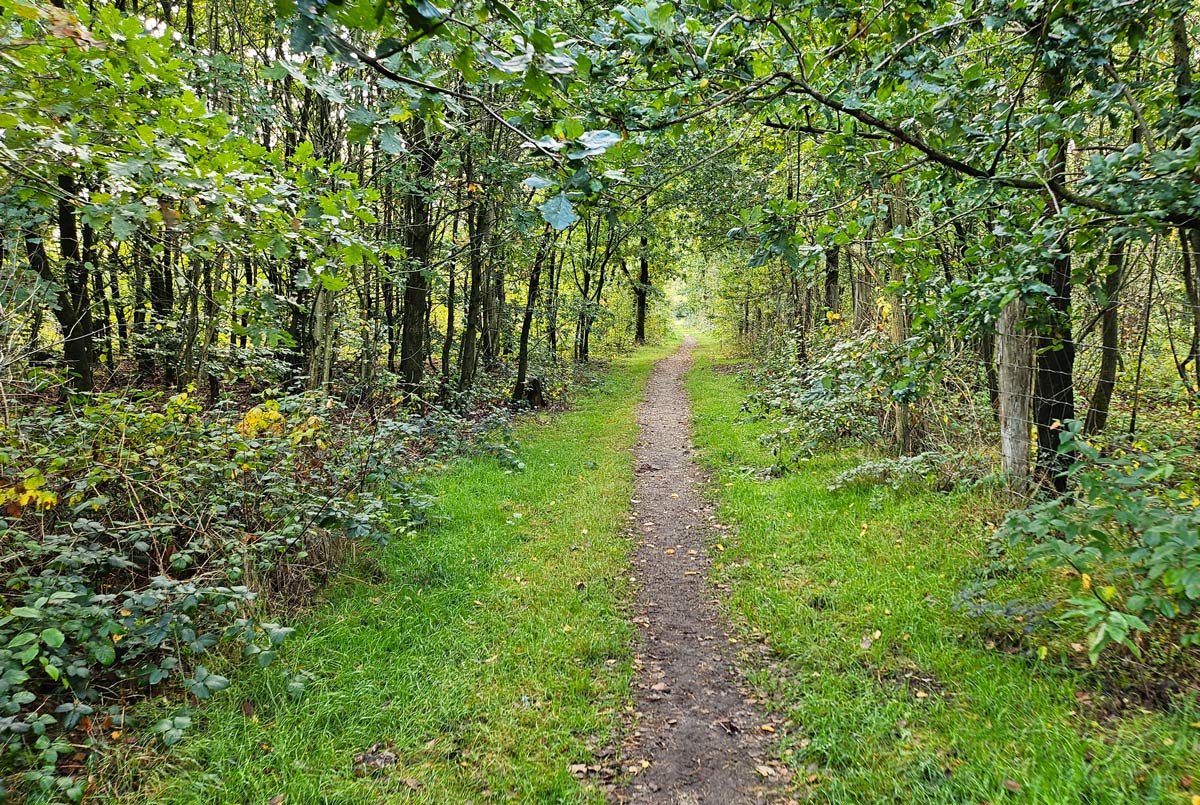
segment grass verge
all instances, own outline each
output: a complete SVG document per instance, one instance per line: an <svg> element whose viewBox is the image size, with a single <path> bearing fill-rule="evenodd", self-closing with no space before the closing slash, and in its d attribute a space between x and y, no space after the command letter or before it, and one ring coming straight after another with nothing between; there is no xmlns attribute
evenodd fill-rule
<svg viewBox="0 0 1200 805"><path fill-rule="evenodd" d="M952 600L983 564L997 504L976 493L895 492L890 489L827 491L833 477L858 463L849 452L819 456L782 478L764 481L757 470L773 462L757 438L772 426L739 412L747 390L735 375L712 370L721 359L715 345L705 342L687 382L694 408L695 441L711 471L721 518L734 527L714 568L714 582L728 587L731 615L748 636L764 635L772 650L753 672L753 681L785 711L793 724L780 749L813 800L840 803L1110 803L1143 802L1200 803L1200 708L1193 699L1163 713L1126 706L1114 713L1097 706L1101 696L1080 673L1051 654L1044 660L996 647L979 623L951 609Z"/></svg>
<svg viewBox="0 0 1200 805"><path fill-rule="evenodd" d="M353 581L337 585L283 647L280 666L309 676L303 696L288 693L289 675L276 667L239 673L232 688L193 714L197 726L174 750L163 770L127 763L125 784L139 791L124 802L338 804L515 800L522 802L602 802L598 786L575 778L568 769L615 739L630 689L632 628L626 617L628 540L621 536L633 484L631 449L638 431L634 410L654 362L666 349L644 349L622 360L569 413L531 417L515 431L524 471L514 472L492 457L461 459L431 481L437 521L412 540L395 543L377 554L379 583Z"/></svg>

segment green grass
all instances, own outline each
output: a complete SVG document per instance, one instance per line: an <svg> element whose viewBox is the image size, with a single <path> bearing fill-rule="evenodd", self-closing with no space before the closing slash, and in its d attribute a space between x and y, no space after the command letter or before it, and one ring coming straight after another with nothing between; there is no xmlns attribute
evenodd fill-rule
<svg viewBox="0 0 1200 805"><path fill-rule="evenodd" d="M991 647L980 623L952 610L951 601L984 562L995 504L974 494L864 490L827 491L832 477L857 463L852 453L819 456L780 479L763 480L753 470L773 463L757 438L771 427L738 411L746 390L736 376L711 370L720 357L713 344L705 344L687 381L694 406L695 441L712 471L721 518L735 529L722 539L715 581L729 586L731 615L747 635L765 634L772 650L753 672L754 682L786 712L792 725L780 750L816 801L843 803L1052 803L1193 802L1180 779L1200 773L1200 711L1194 701L1168 714L1128 708L1112 720L1098 712L1086 680L1051 653L1045 661Z"/></svg>
<svg viewBox="0 0 1200 805"><path fill-rule="evenodd" d="M377 554L384 582L339 584L284 645L281 665L312 674L305 696L291 697L279 666L260 671L240 669L231 689L196 711L197 726L172 754L167 768L141 772L140 793L125 802L264 804L281 794L293 805L514 800L524 802L602 802L598 789L570 775L568 764L588 761L594 750L617 741L621 711L630 702L632 628L626 614L629 541L621 535L633 485L631 448L637 436L635 406L660 348L618 361L605 380L563 415L540 415L516 429L525 472L510 473L493 458L463 459L432 480L439 522ZM352 760L378 743L397 754L397 766L377 776L355 776Z"/></svg>

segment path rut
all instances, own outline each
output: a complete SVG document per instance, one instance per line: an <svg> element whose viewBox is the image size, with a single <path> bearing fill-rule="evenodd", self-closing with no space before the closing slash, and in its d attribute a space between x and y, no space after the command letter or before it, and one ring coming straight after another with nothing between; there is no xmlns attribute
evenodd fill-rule
<svg viewBox="0 0 1200 805"><path fill-rule="evenodd" d="M771 736L761 728L766 718L749 697L735 668L728 635L721 625L719 610L708 582L708 510L700 493L701 475L693 460L690 439L690 406L682 383L697 342L689 336L675 354L657 364L639 412L642 436L636 449L637 493L635 500L636 527L641 536L634 558L639 589L637 622L641 630L640 677L636 700L636 725L631 745L624 752L626 767L637 771L615 799L622 803L722 804L772 802L772 780L756 770L764 764Z"/></svg>

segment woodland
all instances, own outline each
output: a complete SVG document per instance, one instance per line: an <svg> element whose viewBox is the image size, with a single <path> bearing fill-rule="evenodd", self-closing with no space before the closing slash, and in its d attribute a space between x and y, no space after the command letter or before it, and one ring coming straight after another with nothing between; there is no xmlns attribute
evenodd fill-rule
<svg viewBox="0 0 1200 805"><path fill-rule="evenodd" d="M786 508L764 497L740 514L738 494L819 477L803 494L863 494L885 509L913 496L952 508L929 548L975 540L932 628L940 638L972 633L1025 677L1105 691L1123 706L1095 717L1097 747L1143 727L1149 743L1118 786L1086 795L1050 786L1026 801L1200 802L1200 414L1200 9L1188 0L733 0L550 3L539 0L0 0L0 802L256 801L258 781L224 799L170 797L164 782L131 774L200 744L207 712L220 713L240 679L268 673L280 700L318 695L330 682L288 654L295 635L334 592L402 556L423 591L448 572L423 551L430 533L479 518L498 484L532 485L538 430L571 415L596 433L552 445L562 462L633 484L627 438L650 365L686 333L700 336L702 358L687 383L720 515L745 528ZM785 742L777 766L822 801L976 801L1023 790L1004 774L979 788L883 791L879 780L833 783L853 763L815 738ZM575 746L552 793L466 781L450 794L398 781L388 795L295 796L287 802L462 801L597 801L609 795ZM612 587L611 618L618 668L630 669L622 588ZM716 534L752 568L776 547ZM455 487L455 466L495 469L491 487ZM734 581L734 629L761 629L759 603L742 610ZM633 486L603 505L616 535ZM550 502L575 495L565 472ZM1003 740L1045 749L1019 730Z"/></svg>

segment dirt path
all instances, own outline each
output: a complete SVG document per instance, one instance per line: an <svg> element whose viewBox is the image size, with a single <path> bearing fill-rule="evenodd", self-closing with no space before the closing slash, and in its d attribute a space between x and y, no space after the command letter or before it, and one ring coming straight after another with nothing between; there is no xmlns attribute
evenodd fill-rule
<svg viewBox="0 0 1200 805"><path fill-rule="evenodd" d="M636 523L642 537L634 557L640 589L637 620L641 628L640 679L637 694L637 722L633 743L624 753L626 767L636 771L627 789L618 793L619 803L754 803L771 801L770 790L777 771L763 766L770 736L762 727L766 720L744 693L743 684L733 666L728 635L723 629L707 578L709 559L706 553L706 507L698 489L702 478L691 457L689 403L681 383L696 343L690 336L676 353L656 366L640 411L641 437L636 452L637 484Z"/></svg>

